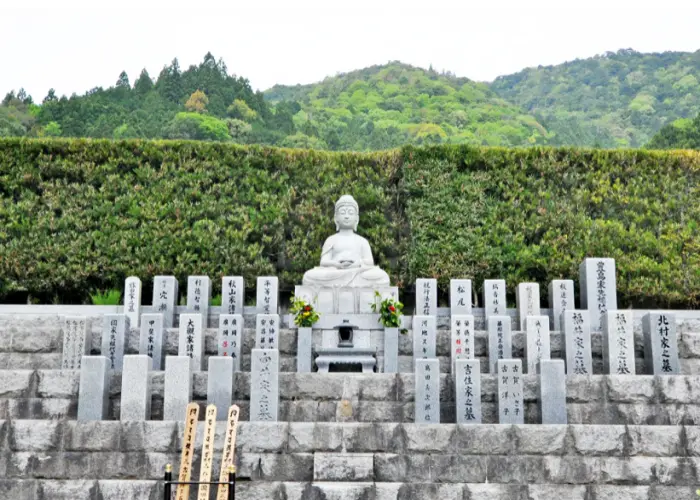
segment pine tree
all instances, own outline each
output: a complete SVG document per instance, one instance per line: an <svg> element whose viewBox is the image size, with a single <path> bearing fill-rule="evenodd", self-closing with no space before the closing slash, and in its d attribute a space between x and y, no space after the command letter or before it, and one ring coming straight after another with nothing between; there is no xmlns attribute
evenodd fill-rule
<svg viewBox="0 0 700 500"><path fill-rule="evenodd" d="M144 68L135 82L134 87L135 92L140 95L144 95L153 89L154 84L149 74L145 68Z"/></svg>
<svg viewBox="0 0 700 500"><path fill-rule="evenodd" d="M131 89L130 84L128 76L126 72L122 71L117 82L116 83L116 87L119 88L124 88Z"/></svg>

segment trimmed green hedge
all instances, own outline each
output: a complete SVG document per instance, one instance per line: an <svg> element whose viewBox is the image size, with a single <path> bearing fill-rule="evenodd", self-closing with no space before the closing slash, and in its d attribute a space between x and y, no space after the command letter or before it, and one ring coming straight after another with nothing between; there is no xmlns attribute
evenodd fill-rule
<svg viewBox="0 0 700 500"><path fill-rule="evenodd" d="M611 256L617 259L619 300L623 306L695 307L700 299L700 154L687 152L611 151L542 148L506 149L455 147L413 148L368 154L323 152L183 141L22 140L0 139L0 297L13 301L27 293L41 300L81 301L95 288L121 288L126 275L139 275L147 288L155 274L175 274L183 284L188 274L208 274L218 287L221 275L242 274L250 284L260 274L277 274L286 290L300 282L303 272L318 263L322 241L333 232L333 204L341 194L350 193L358 200L361 210L360 232L370 240L377 263L387 270L396 284L408 289L417 277L436 277L445 291L450 277L472 277L478 289L485 278L505 278L512 289L517 282L538 280L545 291L549 279L578 277L578 265L585 256Z"/></svg>

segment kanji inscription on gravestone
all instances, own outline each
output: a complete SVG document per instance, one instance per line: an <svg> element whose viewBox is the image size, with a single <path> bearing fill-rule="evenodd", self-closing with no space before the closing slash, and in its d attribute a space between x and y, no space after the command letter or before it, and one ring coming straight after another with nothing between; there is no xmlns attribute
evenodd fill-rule
<svg viewBox="0 0 700 500"><path fill-rule="evenodd" d="M416 313L425 316L433 316L437 315L437 279L416 279Z"/></svg>
<svg viewBox="0 0 700 500"><path fill-rule="evenodd" d="M451 364L454 374L455 361L460 358L474 359L474 317L471 315L451 315Z"/></svg>
<svg viewBox="0 0 700 500"><path fill-rule="evenodd" d="M65 316L63 324L63 340L62 369L81 369L82 357L90 354L92 341L90 320L83 316Z"/></svg>
<svg viewBox="0 0 700 500"><path fill-rule="evenodd" d="M440 382L439 361L436 359L419 359L415 361L415 423L440 423Z"/></svg>
<svg viewBox="0 0 700 500"><path fill-rule="evenodd" d="M413 350L414 360L432 358L436 357L436 318L433 316L413 316Z"/></svg>
<svg viewBox="0 0 700 500"><path fill-rule="evenodd" d="M591 331L600 331L602 327L602 316L609 310L616 310L617 306L615 260L611 258L586 258L579 268L580 282L581 309L586 309L590 312Z"/></svg>
<svg viewBox="0 0 700 500"><path fill-rule="evenodd" d="M250 421L278 421L279 389L278 375L279 369L279 354L277 350L271 349L253 349L251 359Z"/></svg>
<svg viewBox="0 0 700 500"><path fill-rule="evenodd" d="M243 277L239 276L228 276L222 278L222 314L243 314L245 290L245 285Z"/></svg>
<svg viewBox="0 0 700 500"><path fill-rule="evenodd" d="M603 355L604 369L605 373L623 375L635 375L634 343L632 319L632 311L606 311L603 317Z"/></svg>
<svg viewBox="0 0 700 500"><path fill-rule="evenodd" d="M542 359L550 359L551 352L550 347L550 343L549 320L548 316L530 316L525 319L526 337L526 347L527 373L532 374L537 373L537 364Z"/></svg>
<svg viewBox="0 0 700 500"><path fill-rule="evenodd" d="M219 317L219 322L217 343L219 356L230 357L233 359L233 368L234 372L240 371L241 353L243 330L243 316L240 314L221 314Z"/></svg>
<svg viewBox="0 0 700 500"><path fill-rule="evenodd" d="M493 315L506 315L506 284L505 280L485 280L484 285L483 294L485 314L487 318Z"/></svg>
<svg viewBox="0 0 700 500"><path fill-rule="evenodd" d="M141 327L140 334L139 353L149 356L152 360L152 367L154 371L161 371L163 366L162 359L163 361L163 322L163 314L143 314L141 318Z"/></svg>
<svg viewBox="0 0 700 500"><path fill-rule="evenodd" d="M256 348L261 349L278 349L279 329L280 322L278 314L258 314L256 317Z"/></svg>
<svg viewBox="0 0 700 500"><path fill-rule="evenodd" d="M125 279L124 304L124 312L129 319L131 329L132 328L138 328L140 318L142 286L141 280L138 277L132 276Z"/></svg>
<svg viewBox="0 0 700 500"><path fill-rule="evenodd" d="M456 413L456 419L458 424L476 424L481 423L482 418L481 403L480 364L479 360L473 359L459 359L455 361Z"/></svg>
<svg viewBox="0 0 700 500"><path fill-rule="evenodd" d="M521 360L514 360L498 360L498 367L497 381L498 389L499 424L524 424L524 418L523 387L523 382Z"/></svg>
<svg viewBox="0 0 700 500"><path fill-rule="evenodd" d="M152 307L153 305L153 312L163 314L164 322L164 328L172 328L174 325L174 319L175 309L178 298L178 283L174 276L155 276L154 279Z"/></svg>
<svg viewBox="0 0 700 500"><path fill-rule="evenodd" d="M101 348L101 354L108 358L108 365L111 370L121 371L123 367L123 362L125 347L125 340L126 334L129 330L129 318L123 314L104 314L103 319L102 339Z"/></svg>
<svg viewBox="0 0 700 500"><path fill-rule="evenodd" d="M508 316L491 316L487 318L487 327L489 347L489 373L496 373L498 359L512 359L512 353L511 318Z"/></svg>
<svg viewBox="0 0 700 500"><path fill-rule="evenodd" d="M450 282L450 315L465 314L472 314L472 301L471 297L472 293L472 281L469 279L452 279Z"/></svg>
<svg viewBox="0 0 700 500"><path fill-rule="evenodd" d="M563 326L561 322L562 318L562 314L564 310L575 309L574 292L574 288L573 280L552 280L549 285L548 295L549 299L549 306L552 316L552 330L563 330Z"/></svg>
<svg viewBox="0 0 700 500"><path fill-rule="evenodd" d="M643 319L645 368L647 374L661 375L680 374L675 314L663 313L647 313Z"/></svg>
<svg viewBox="0 0 700 500"><path fill-rule="evenodd" d="M585 310L565 310L562 314L562 321L564 332L564 347L566 363L566 373L577 375L592 375L592 356L589 311Z"/></svg>
<svg viewBox="0 0 700 500"><path fill-rule="evenodd" d="M211 286L210 280L208 276L189 276L187 288L187 310L192 313L201 314L204 328L208 327L208 316L210 300Z"/></svg>
<svg viewBox="0 0 700 500"><path fill-rule="evenodd" d="M539 283L520 283L517 288L516 299L516 306L518 310L520 330L525 330L525 318L529 316L540 316L540 298Z"/></svg>
<svg viewBox="0 0 700 500"><path fill-rule="evenodd" d="M193 371L202 371L203 365L203 322L201 314L182 314L180 317L179 334L179 356L186 356L190 358Z"/></svg>
<svg viewBox="0 0 700 500"><path fill-rule="evenodd" d="M278 277L258 277L256 295L257 299L256 306L256 312L259 314L278 314L278 296L279 298Z"/></svg>

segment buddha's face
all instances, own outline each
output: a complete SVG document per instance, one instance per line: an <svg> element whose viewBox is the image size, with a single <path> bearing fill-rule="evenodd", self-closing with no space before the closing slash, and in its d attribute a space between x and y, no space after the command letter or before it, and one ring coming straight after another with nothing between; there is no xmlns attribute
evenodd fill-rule
<svg viewBox="0 0 700 500"><path fill-rule="evenodd" d="M356 230L359 220L359 214L356 208L351 205L342 205L335 211L335 219L337 230L348 229Z"/></svg>

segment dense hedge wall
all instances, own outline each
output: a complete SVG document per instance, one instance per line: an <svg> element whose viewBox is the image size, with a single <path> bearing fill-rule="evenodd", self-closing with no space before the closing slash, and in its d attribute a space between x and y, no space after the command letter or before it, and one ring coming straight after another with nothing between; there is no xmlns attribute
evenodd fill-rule
<svg viewBox="0 0 700 500"><path fill-rule="evenodd" d="M416 277L438 277L444 291L450 277L472 277L477 287L488 277L506 278L511 288L520 281L540 281L544 299L547 282L555 278L578 278L578 265L585 256L610 256L617 259L619 300L625 306L695 307L700 299L700 154L687 152L611 151L564 149L490 149L459 147L412 148L368 154L320 152L193 142L168 142L4 139L0 141L0 299L13 301L28 293L41 300L80 301L96 288L121 288L126 275L140 275L146 288L155 274L176 274L183 284L188 274L208 274L217 286L223 274L243 274L250 283L258 274L277 274L287 290L300 281L303 271L318 264L321 242L334 231L332 217L334 201L343 193L353 193L361 207L360 232L370 240L377 263L390 272L393 281L408 290Z"/></svg>
<svg viewBox="0 0 700 500"><path fill-rule="evenodd" d="M408 253L408 275L413 276L432 276L439 279L444 289L451 277L473 277L477 283L489 278L505 278L511 291L518 282L539 281L544 299L550 279L578 278L578 266L586 256L612 257L616 259L619 297L621 305L669 307L695 307L700 300L700 154L688 152L655 152L632 150L592 150L537 148L527 149L477 149L465 147L441 147L422 149L408 147L403 150L403 185L406 215L411 225L411 243Z"/></svg>

